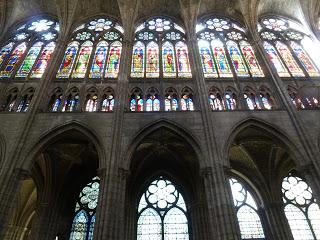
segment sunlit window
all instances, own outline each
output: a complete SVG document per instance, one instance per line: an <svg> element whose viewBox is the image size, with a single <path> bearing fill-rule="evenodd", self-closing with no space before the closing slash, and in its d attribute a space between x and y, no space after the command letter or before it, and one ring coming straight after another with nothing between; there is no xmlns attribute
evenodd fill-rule
<svg viewBox="0 0 320 240"><path fill-rule="evenodd" d="M92 240L93 238L94 225L96 217L96 209L98 201L99 191L100 180L98 177L94 177L82 190L79 195L76 205L75 210L75 214L72 225L70 237L70 240Z"/></svg>
<svg viewBox="0 0 320 240"><path fill-rule="evenodd" d="M189 240L189 235L187 213L186 204L181 194L177 189L172 182L163 177L159 177L150 184L145 192L142 196L139 203L138 210L137 235L137 240Z"/></svg>
<svg viewBox="0 0 320 240"><path fill-rule="evenodd" d="M242 239L265 239L264 233L259 214L258 213L258 207L252 195L248 190L241 182L234 178L231 178L229 181L231 187L234 204L236 211Z"/></svg>
<svg viewBox="0 0 320 240"><path fill-rule="evenodd" d="M314 197L312 191L310 187L303 179L299 177L294 173L289 173L288 177L285 177L282 183L282 187L283 199L285 206L284 210L294 238L296 240L315 240L320 239L320 211L318 203Z"/></svg>

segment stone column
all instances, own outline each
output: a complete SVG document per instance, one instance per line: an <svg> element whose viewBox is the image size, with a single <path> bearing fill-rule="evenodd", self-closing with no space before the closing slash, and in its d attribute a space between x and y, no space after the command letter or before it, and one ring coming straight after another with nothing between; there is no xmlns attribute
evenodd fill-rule
<svg viewBox="0 0 320 240"><path fill-rule="evenodd" d="M10 219L13 209L17 192L20 190L20 184L22 180L24 180L30 175L29 172L23 169L16 169L3 175L5 176L2 178L0 192L0 239L3 239L6 233L7 229L7 225Z"/></svg>
<svg viewBox="0 0 320 240"><path fill-rule="evenodd" d="M290 227L286 218L284 211L284 205L282 201L270 201L266 200L264 201L265 205L265 211L268 224L268 228L264 228L266 236L270 235L270 239L278 240L279 239L293 240L293 236L292 236ZM266 233L266 231L268 231L271 233Z"/></svg>
<svg viewBox="0 0 320 240"><path fill-rule="evenodd" d="M191 234L193 239L210 240L210 235L208 229L209 229L207 225L208 221L208 215L204 200L202 203L202 201L200 202L194 203L187 207L190 214L191 220L191 226L192 230Z"/></svg>
<svg viewBox="0 0 320 240"><path fill-rule="evenodd" d="M100 212L97 221L95 225L95 239L107 240L124 239L125 233L125 203L126 181L129 172L121 168L116 171L113 169L109 170L105 178L101 184L104 185L101 190L104 192L100 194L99 205L99 209L96 210Z"/></svg>
<svg viewBox="0 0 320 240"><path fill-rule="evenodd" d="M228 187L228 182L224 173L223 166L216 164L213 168L209 167L209 168L202 169L202 175L205 188L206 199L208 208L208 215L209 219L208 223L208 227L211 231L210 239L225 240L231 240L241 239L236 217L232 200L231 192Z"/></svg>
<svg viewBox="0 0 320 240"><path fill-rule="evenodd" d="M305 178L307 183L311 188L314 196L317 200L319 203L320 199L320 176L315 167L313 163L311 163L298 167L298 172Z"/></svg>

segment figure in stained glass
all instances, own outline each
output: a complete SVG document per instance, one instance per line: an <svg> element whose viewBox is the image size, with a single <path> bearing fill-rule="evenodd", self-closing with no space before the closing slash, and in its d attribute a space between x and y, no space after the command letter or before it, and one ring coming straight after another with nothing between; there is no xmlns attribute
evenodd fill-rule
<svg viewBox="0 0 320 240"><path fill-rule="evenodd" d="M90 74L90 78L102 78L106 60L106 58L108 47L107 43L103 41L104 42L100 42L97 46L96 52L93 60L91 69Z"/></svg>
<svg viewBox="0 0 320 240"><path fill-rule="evenodd" d="M319 72L308 55L302 47L302 46L299 45L293 42L292 42L291 46L295 54L299 59L299 60L303 66L310 76L319 76Z"/></svg>
<svg viewBox="0 0 320 240"><path fill-rule="evenodd" d="M241 46L242 52L252 75L254 77L263 77L264 75L255 56L254 52L252 48L249 44L245 42L241 42Z"/></svg>
<svg viewBox="0 0 320 240"><path fill-rule="evenodd" d="M134 77L143 77L144 75L144 55L145 47L143 43L139 42L135 44L133 52L132 61L132 65L131 76Z"/></svg>
<svg viewBox="0 0 320 240"><path fill-rule="evenodd" d="M179 41L176 45L176 52L178 69L178 73L179 77L191 77L190 65L189 60L187 47L184 43L180 42Z"/></svg>
<svg viewBox="0 0 320 240"><path fill-rule="evenodd" d="M45 71L47 67L49 60L50 60L55 48L55 43L51 42L53 43L50 43L46 46L44 48L39 58L34 67L30 76L32 78L41 78Z"/></svg>
<svg viewBox="0 0 320 240"><path fill-rule="evenodd" d="M108 59L106 75L107 78L117 78L118 76L120 60L122 47L121 43L117 42L112 45L111 46Z"/></svg>
<svg viewBox="0 0 320 240"><path fill-rule="evenodd" d="M159 77L159 49L157 44L153 42L152 42L147 45L147 53L146 72L146 76L149 77Z"/></svg>
<svg viewBox="0 0 320 240"><path fill-rule="evenodd" d="M175 63L175 59L173 46L171 43L167 42L163 44L162 49L162 53L163 69L163 73L164 77L172 77L176 76Z"/></svg>
<svg viewBox="0 0 320 240"><path fill-rule="evenodd" d="M213 61L211 52L208 46L203 46L201 47L200 48L200 52L202 64L203 70L205 77L217 77L217 75Z"/></svg>
<svg viewBox="0 0 320 240"><path fill-rule="evenodd" d="M19 70L17 74L17 77L27 77L32 68L41 50L43 43L41 42L39 42L33 45L29 50Z"/></svg>
<svg viewBox="0 0 320 240"><path fill-rule="evenodd" d="M304 76L304 74L303 72L293 57L287 46L277 41L276 46L279 52L287 66L293 76Z"/></svg>
<svg viewBox="0 0 320 240"><path fill-rule="evenodd" d="M72 77L77 78L84 78L86 73L87 68L91 54L92 48L92 43L90 42L85 42L80 49L78 57L74 71L72 75Z"/></svg>
<svg viewBox="0 0 320 240"><path fill-rule="evenodd" d="M26 48L26 43L21 43L21 44L17 46L11 55L4 70L1 72L0 76L3 77L10 77L16 65L22 57L24 53L25 52L27 47Z"/></svg>
<svg viewBox="0 0 320 240"><path fill-rule="evenodd" d="M213 49L214 53L214 56L216 60L218 69L219 69L219 73L220 77L232 77L232 74L227 59L222 43L219 41L213 41L212 44Z"/></svg>
<svg viewBox="0 0 320 240"><path fill-rule="evenodd" d="M1 66L3 62L7 59L11 51L14 44L12 43L10 43L8 44L1 49L0 54L0 66Z"/></svg>
<svg viewBox="0 0 320 240"><path fill-rule="evenodd" d="M73 66L77 53L79 44L77 42L73 42L67 47L66 51L65 56L62 63L58 73L57 76L58 77L64 78L68 78L72 70Z"/></svg>
<svg viewBox="0 0 320 240"><path fill-rule="evenodd" d="M264 45L265 50L268 55L268 57L271 63L273 64L277 71L280 77L288 77L290 76L288 72L285 68L278 55L274 47L268 43L265 42Z"/></svg>
<svg viewBox="0 0 320 240"><path fill-rule="evenodd" d="M238 76L249 76L247 68L244 62L240 52L236 44L232 42L228 42L227 44L229 52L233 65Z"/></svg>

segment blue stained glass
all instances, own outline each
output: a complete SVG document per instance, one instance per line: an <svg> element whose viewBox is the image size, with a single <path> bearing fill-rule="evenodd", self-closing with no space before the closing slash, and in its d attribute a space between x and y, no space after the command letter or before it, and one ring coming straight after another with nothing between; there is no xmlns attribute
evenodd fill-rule
<svg viewBox="0 0 320 240"><path fill-rule="evenodd" d="M92 65L89 77L92 78L102 78L104 71L106 61L106 57L108 49L108 45L107 42L103 41L97 45L97 47L92 64Z"/></svg>

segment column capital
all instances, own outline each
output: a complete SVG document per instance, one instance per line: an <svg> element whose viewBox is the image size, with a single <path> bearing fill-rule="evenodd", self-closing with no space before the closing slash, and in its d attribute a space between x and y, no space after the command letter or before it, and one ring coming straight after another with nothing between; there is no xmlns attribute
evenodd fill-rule
<svg viewBox="0 0 320 240"><path fill-rule="evenodd" d="M107 168L100 168L98 169L97 170L97 174L100 179L105 177L107 172Z"/></svg>
<svg viewBox="0 0 320 240"><path fill-rule="evenodd" d="M122 180L126 180L130 174L130 171L124 168L118 168L118 177Z"/></svg>
<svg viewBox="0 0 320 240"><path fill-rule="evenodd" d="M201 168L200 171L200 175L204 178L208 178L208 177L213 175L213 171L212 167L203 167L205 168Z"/></svg>

